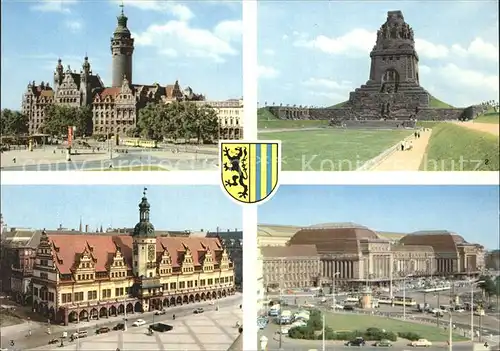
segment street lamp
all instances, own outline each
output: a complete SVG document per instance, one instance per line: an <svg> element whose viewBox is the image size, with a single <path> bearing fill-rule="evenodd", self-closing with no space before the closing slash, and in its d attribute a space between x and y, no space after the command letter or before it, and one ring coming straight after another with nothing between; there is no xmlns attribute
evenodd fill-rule
<svg viewBox="0 0 500 351"><path fill-rule="evenodd" d="M470 325L471 329L470 331L471 335L470 334L471 340L473 343L474 341L474 287L480 284L484 283L484 281L478 281L476 282L472 282L470 283L471 287L471 292L470 315L471 321Z"/></svg>
<svg viewBox="0 0 500 351"><path fill-rule="evenodd" d="M411 275L413 274L410 274L403 276L403 320L406 320L406 279L413 276Z"/></svg>
<svg viewBox="0 0 500 351"><path fill-rule="evenodd" d="M332 304L333 312L337 311L336 310L336 300L335 289L336 291L335 277L338 275L340 275L340 271L339 273L338 271L334 273L332 277Z"/></svg>
<svg viewBox="0 0 500 351"><path fill-rule="evenodd" d="M452 341L453 331L452 314L451 310L450 312L449 310L449 323L448 330L449 328L448 345L448 351L452 351L453 347L452 346L453 339Z"/></svg>

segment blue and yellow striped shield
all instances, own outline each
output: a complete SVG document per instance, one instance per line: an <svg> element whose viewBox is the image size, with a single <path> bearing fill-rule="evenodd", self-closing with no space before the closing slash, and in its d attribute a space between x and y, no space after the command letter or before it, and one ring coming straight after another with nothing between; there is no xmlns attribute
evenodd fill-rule
<svg viewBox="0 0 500 351"><path fill-rule="evenodd" d="M242 203L257 203L269 198L272 193L277 189L280 166L280 141L274 141L247 143L239 141L220 141L221 173L221 177L222 185L226 192L235 200Z"/></svg>

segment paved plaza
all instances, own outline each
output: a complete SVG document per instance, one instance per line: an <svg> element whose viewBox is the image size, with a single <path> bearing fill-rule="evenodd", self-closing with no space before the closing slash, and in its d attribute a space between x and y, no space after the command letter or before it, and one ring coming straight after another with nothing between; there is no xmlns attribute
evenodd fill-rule
<svg viewBox="0 0 500 351"><path fill-rule="evenodd" d="M32 151L24 150L16 150L1 152L1 167L3 171L56 171L79 170L98 170L109 169L110 165L114 168L155 166L167 170L218 170L218 149L214 147L202 147L198 149L173 148L153 149L141 149L133 148L127 149L127 153L103 151L74 149L78 154L71 154L71 161L67 161L66 150L51 146L47 146Z"/></svg>
<svg viewBox="0 0 500 351"><path fill-rule="evenodd" d="M91 336L79 340L79 345L75 342L65 342L65 346L61 347L57 344L40 347L30 350L104 350L109 351L118 348L122 351L143 350L153 351L158 350L227 350L239 334L235 325L237 321L242 321L242 310L237 307L231 307L201 314L187 316L164 322L173 326L173 330L164 333L156 332L151 336L147 334L147 325L139 327L129 327L126 332L121 332L112 331L106 334Z"/></svg>

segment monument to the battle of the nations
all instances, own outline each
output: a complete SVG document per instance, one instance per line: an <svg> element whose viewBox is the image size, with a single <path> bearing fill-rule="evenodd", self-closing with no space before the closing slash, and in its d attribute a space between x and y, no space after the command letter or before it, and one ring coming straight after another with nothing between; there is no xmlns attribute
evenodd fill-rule
<svg viewBox="0 0 500 351"><path fill-rule="evenodd" d="M475 114L475 107L461 108L430 108L430 94L420 85L419 70L419 58L415 48L414 31L405 21L401 11L389 11L385 22L377 32L376 43L370 54L371 62L369 78L365 84L350 93L349 100L340 107L336 108L316 108L273 106L269 107L270 112L281 119L331 119L333 124L338 124L353 120L362 121L384 120L389 122L398 123L402 121L460 119L471 119Z"/></svg>

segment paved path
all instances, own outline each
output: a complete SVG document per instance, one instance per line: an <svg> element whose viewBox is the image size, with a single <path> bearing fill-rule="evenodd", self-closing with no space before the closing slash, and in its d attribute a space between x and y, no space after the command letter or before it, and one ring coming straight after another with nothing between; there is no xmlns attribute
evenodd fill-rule
<svg viewBox="0 0 500 351"><path fill-rule="evenodd" d="M121 351L144 350L152 351L161 350L225 350L232 344L239 334L235 325L236 321L242 321L242 312L237 305L229 308L222 309L197 315L192 314L188 316L167 321L169 325L173 326L173 330L164 333L156 332L151 336L146 333L149 324L139 327L129 327L126 332L110 332L105 334L79 339L79 345L75 342L67 342L62 348L58 344L45 346L30 350L114 350L119 347Z"/></svg>
<svg viewBox="0 0 500 351"><path fill-rule="evenodd" d="M418 171L421 163L424 157L425 153L432 131L421 131L421 137L416 139L412 135L409 140L411 141L413 146L411 150L401 151L399 148L382 161L369 170L374 171Z"/></svg>
<svg viewBox="0 0 500 351"><path fill-rule="evenodd" d="M54 154L53 148L48 148L44 150L41 149L31 152L24 150L9 151L1 154L1 163L2 171L54 171L99 170L109 169L111 164L115 168L149 166L155 166L169 170L214 170L218 169L218 150L200 150L200 152L181 151L177 153L167 150L160 150L156 151L132 149L127 153L112 153L112 160L109 153L101 153L72 155L72 162L66 161L66 156L59 151ZM12 162L14 157L16 158L16 163Z"/></svg>
<svg viewBox="0 0 500 351"><path fill-rule="evenodd" d="M463 122L457 121L450 122L452 123L463 127L465 127L474 130L489 133L494 135L499 136L499 130L500 126L499 124L487 123L480 123L472 121Z"/></svg>

